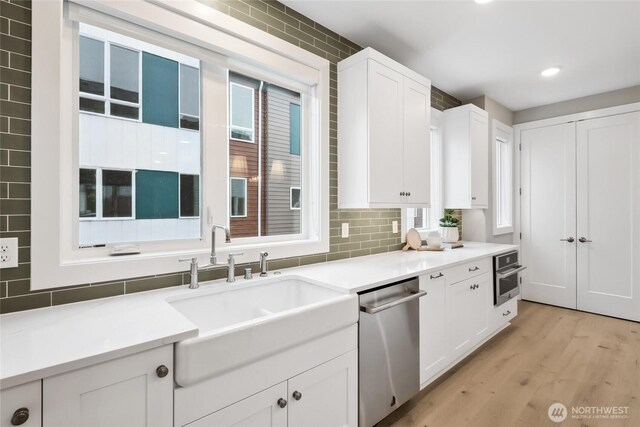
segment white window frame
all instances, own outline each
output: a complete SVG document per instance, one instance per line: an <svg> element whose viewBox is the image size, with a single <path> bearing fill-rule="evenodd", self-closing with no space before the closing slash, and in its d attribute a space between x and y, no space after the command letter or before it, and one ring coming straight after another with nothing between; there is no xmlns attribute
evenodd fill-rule
<svg viewBox="0 0 640 427"><path fill-rule="evenodd" d="M280 258L329 252L329 87L330 63L325 59L193 0L177 2L169 0L117 2L106 0L58 0L33 3L32 8L32 62L32 200L31 290L38 290L78 284L184 271L185 266L178 262L179 257L195 257L205 265L211 246L210 227L215 223L229 224L228 207L228 69L247 74L261 74L265 80L302 92L308 109L302 124L305 136L302 187L313 189L305 192L301 235L272 236L256 239L232 239L232 243L226 245L222 233L217 233L217 246L220 258L231 252L244 251L240 263L259 260L259 252L268 249L272 258ZM207 66L202 69L204 92L212 94L201 99L201 117L219 117L220 121L201 125L203 136L201 185L202 238L142 243L140 255L109 257L110 245L82 250L77 248L78 232L78 156L77 150L78 112L77 48L73 38L78 25L64 16L116 31L198 58L207 58ZM285 76L295 76L295 81L289 80Z"/></svg>
<svg viewBox="0 0 640 427"><path fill-rule="evenodd" d="M201 73L200 67L194 67L190 65L183 62L179 62L178 65L178 128L182 130L195 132L199 132L202 130L201 107L201 92L202 90L201 85L198 85L198 115L196 116L182 112L182 103L181 99L182 89L181 79L182 75L182 65L189 67L194 68L200 73ZM194 118L198 118L198 130L191 129L182 127L181 122L182 116Z"/></svg>
<svg viewBox="0 0 640 427"><path fill-rule="evenodd" d="M290 210L295 210L299 211L301 210L302 202L302 192L301 187L290 187L290 195L289 202L290 200L289 207L290 205ZM296 189L300 191L300 207L293 207L293 190Z"/></svg>
<svg viewBox="0 0 640 427"><path fill-rule="evenodd" d="M90 166L80 166L79 169L91 169L96 171L96 217L80 217L78 212L78 221L106 221L129 220L137 219L135 217L136 175L135 170L131 169L106 167L106 168ZM130 172L131 176L131 190L132 216L126 217L103 217L103 199L104 195L103 190L103 179L102 174L104 170Z"/></svg>
<svg viewBox="0 0 640 427"><path fill-rule="evenodd" d="M229 84L229 139L235 141L240 142L251 143L255 143L256 139L255 120L255 88L235 82L231 81ZM233 116L232 114L233 108L233 88L240 88L247 89L251 91L251 116L252 126L251 128L247 128L231 124ZM251 130L251 140L238 139L232 137L232 132L234 129L243 130Z"/></svg>
<svg viewBox="0 0 640 427"><path fill-rule="evenodd" d="M247 218L248 214L248 197L247 178L241 177L230 177L229 206L229 214L230 218ZM231 189L233 181L242 181L244 184L244 215L234 215L231 213L232 207L231 205L232 191Z"/></svg>
<svg viewBox="0 0 640 427"><path fill-rule="evenodd" d="M491 141L492 147L492 179L494 184L493 191L493 212L492 227L494 236L505 234L513 233L514 227L514 180L514 135L513 128L493 118L492 123L492 137ZM500 174L498 170L499 165L498 158L499 149L498 144L508 144L509 164L507 176L509 190L508 199L510 224L502 225L498 224L499 211L501 202L500 191L501 183L499 182Z"/></svg>
<svg viewBox="0 0 640 427"><path fill-rule="evenodd" d="M430 142L431 162L430 168L431 174L431 192L430 190L431 203L429 208L422 208L425 212L426 228L424 225L417 227L413 223L413 214L415 208L407 208L403 209L402 233L404 238L407 230L411 228L416 228L424 234L427 234L432 231L439 231L440 227L438 221L441 216L443 207L444 182L443 165L442 124L442 111L431 108ZM431 136L434 129L438 129L438 140L435 147L432 145Z"/></svg>

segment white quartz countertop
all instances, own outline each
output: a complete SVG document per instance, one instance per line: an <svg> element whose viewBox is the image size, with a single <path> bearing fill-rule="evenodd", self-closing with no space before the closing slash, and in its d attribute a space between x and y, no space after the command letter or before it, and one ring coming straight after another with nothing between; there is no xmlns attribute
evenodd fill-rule
<svg viewBox="0 0 640 427"><path fill-rule="evenodd" d="M48 377L160 346L177 342L198 335L198 328L168 303L167 298L194 293L186 285L176 288L166 289L1 315L0 320L0 388L5 388ZM519 246L478 243L466 243L464 248L434 252L399 251L282 270L282 276L295 275L346 293L355 293L395 281L516 249ZM202 285L198 292L206 293L229 289L223 280ZM264 279L255 277L252 282L257 284Z"/></svg>

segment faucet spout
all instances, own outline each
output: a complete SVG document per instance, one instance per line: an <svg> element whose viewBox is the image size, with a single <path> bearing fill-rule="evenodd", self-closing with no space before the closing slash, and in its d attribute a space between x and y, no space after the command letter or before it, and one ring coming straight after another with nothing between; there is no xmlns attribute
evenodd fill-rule
<svg viewBox="0 0 640 427"><path fill-rule="evenodd" d="M213 224L211 232L211 248L210 261L211 265L217 265L216 242L216 229L220 229L224 230L225 234L225 243L231 243L231 233L229 228L223 225Z"/></svg>

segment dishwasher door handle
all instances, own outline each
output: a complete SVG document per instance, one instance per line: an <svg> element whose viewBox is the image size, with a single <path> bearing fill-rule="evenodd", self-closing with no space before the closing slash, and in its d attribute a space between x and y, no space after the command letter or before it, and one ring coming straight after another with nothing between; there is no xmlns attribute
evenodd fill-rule
<svg viewBox="0 0 640 427"><path fill-rule="evenodd" d="M419 298L426 295L428 291L421 290L404 297L400 298L383 305L377 306L372 306L368 304L361 304L360 310L365 312L369 314L375 314L398 305L403 304L408 302Z"/></svg>

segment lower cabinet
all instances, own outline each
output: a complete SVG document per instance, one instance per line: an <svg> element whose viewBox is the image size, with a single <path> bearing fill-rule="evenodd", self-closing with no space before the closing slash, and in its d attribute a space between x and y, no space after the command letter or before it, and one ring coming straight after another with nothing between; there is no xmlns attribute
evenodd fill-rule
<svg viewBox="0 0 640 427"><path fill-rule="evenodd" d="M518 298L513 298L499 306L494 307L492 311L491 320L491 329L496 330L511 320L517 315L518 303Z"/></svg>
<svg viewBox="0 0 640 427"><path fill-rule="evenodd" d="M168 427L173 425L173 345L161 347L84 368L49 378L43 379L43 424L49 427L102 426Z"/></svg>
<svg viewBox="0 0 640 427"><path fill-rule="evenodd" d="M354 350L309 370L191 423L188 427L220 427L261 426L320 427L357 426L357 351Z"/></svg>
<svg viewBox="0 0 640 427"><path fill-rule="evenodd" d="M456 359L480 341L489 331L489 312L493 305L491 301L492 277L488 273L447 286L447 324L449 328L449 342L448 346L451 358Z"/></svg>
<svg viewBox="0 0 640 427"><path fill-rule="evenodd" d="M42 382L39 380L9 388L0 391L0 427L16 426L29 427L37 427L42 426L41 406L42 404Z"/></svg>
<svg viewBox="0 0 640 427"><path fill-rule="evenodd" d="M446 284L446 278L443 271L420 276L420 289L428 292L420 300L420 365L421 369L420 384L424 383L448 365L450 360L447 342Z"/></svg>

